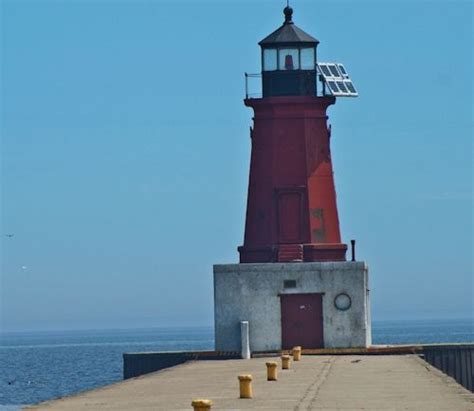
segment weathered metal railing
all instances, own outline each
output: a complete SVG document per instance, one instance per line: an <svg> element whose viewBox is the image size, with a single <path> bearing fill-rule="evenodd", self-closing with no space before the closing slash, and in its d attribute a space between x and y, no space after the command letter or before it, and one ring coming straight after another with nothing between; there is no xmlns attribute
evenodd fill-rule
<svg viewBox="0 0 474 411"><path fill-rule="evenodd" d="M253 79L258 78L256 79L261 79L262 75L261 73L249 73L245 72L245 97L246 99L251 98L260 98L262 97L262 93L261 89L262 85L261 86L261 81L259 81L259 85L260 91L256 92L251 92L249 84L250 83L249 79Z"/></svg>
<svg viewBox="0 0 474 411"><path fill-rule="evenodd" d="M472 392L474 392L474 344L451 344L447 345L425 346L423 348L424 359L429 363L454 379L460 384Z"/></svg>

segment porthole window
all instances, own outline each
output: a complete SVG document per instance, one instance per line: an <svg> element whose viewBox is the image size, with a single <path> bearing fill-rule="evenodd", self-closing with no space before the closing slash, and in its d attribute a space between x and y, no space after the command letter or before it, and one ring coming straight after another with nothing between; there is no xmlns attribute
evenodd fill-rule
<svg viewBox="0 0 474 411"><path fill-rule="evenodd" d="M351 299L349 295L345 293L341 293L336 296L334 300L334 304L336 308L337 309L341 311L348 311L351 306Z"/></svg>

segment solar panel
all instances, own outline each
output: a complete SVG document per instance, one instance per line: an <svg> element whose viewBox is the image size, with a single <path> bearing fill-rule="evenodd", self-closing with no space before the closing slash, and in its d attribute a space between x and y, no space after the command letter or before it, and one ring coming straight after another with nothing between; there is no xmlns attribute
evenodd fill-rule
<svg viewBox="0 0 474 411"><path fill-rule="evenodd" d="M347 78L348 76L347 72L342 64L338 63L338 66L339 70L343 76Z"/></svg>
<svg viewBox="0 0 474 411"><path fill-rule="evenodd" d="M336 82L331 80L328 80L327 83L332 94L336 94L340 93L340 91L338 87Z"/></svg>
<svg viewBox="0 0 474 411"><path fill-rule="evenodd" d="M349 91L354 94L357 94L357 92L351 80L345 80L344 83Z"/></svg>
<svg viewBox="0 0 474 411"><path fill-rule="evenodd" d="M330 94L336 96L357 97L358 94L343 64L339 63L318 63L317 65L318 71L327 87L326 88Z"/></svg>
<svg viewBox="0 0 474 411"><path fill-rule="evenodd" d="M341 75L338 70L336 65L334 64L329 64L328 67L334 77L340 77Z"/></svg>
<svg viewBox="0 0 474 411"><path fill-rule="evenodd" d="M329 77L331 76L331 72L329 70L327 66L323 65L322 64L321 68L324 74Z"/></svg>
<svg viewBox="0 0 474 411"><path fill-rule="evenodd" d="M345 93L348 93L348 91L343 81L337 81L337 84L340 90Z"/></svg>

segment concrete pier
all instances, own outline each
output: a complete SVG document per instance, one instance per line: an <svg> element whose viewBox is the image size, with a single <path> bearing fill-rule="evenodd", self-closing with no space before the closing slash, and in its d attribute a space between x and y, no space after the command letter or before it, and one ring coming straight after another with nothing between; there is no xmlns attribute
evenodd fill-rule
<svg viewBox="0 0 474 411"><path fill-rule="evenodd" d="M381 356L343 355L310 356L302 356L302 361L294 363L289 371L280 370L277 382L267 382L265 363L271 358L254 358L246 361L238 360L202 361L190 362L150 374L73 396L40 404L29 408L36 410L99 410L103 409L124 410L182 410L191 409L191 401L196 398L206 398L213 401L213 410L259 409L276 410L335 410L340 409L399 410L474 410L474 395L450 378L415 355L385 355ZM253 374L254 399L239 400L237 374ZM279 358L272 359L279 362Z"/></svg>

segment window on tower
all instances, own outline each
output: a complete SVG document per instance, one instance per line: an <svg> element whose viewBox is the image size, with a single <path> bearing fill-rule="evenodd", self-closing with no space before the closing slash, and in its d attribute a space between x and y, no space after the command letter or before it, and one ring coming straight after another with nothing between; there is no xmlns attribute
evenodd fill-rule
<svg viewBox="0 0 474 411"><path fill-rule="evenodd" d="M279 70L294 70L299 69L299 56L298 49L279 49Z"/></svg>
<svg viewBox="0 0 474 411"><path fill-rule="evenodd" d="M302 48L301 51L301 69L304 70L314 70L315 68L315 49L313 48Z"/></svg>
<svg viewBox="0 0 474 411"><path fill-rule="evenodd" d="M277 49L266 49L264 50L263 61L263 66L264 64L263 70L266 71L273 71L277 70Z"/></svg>

